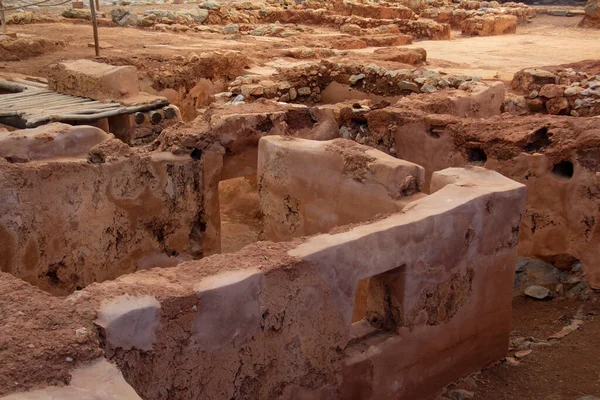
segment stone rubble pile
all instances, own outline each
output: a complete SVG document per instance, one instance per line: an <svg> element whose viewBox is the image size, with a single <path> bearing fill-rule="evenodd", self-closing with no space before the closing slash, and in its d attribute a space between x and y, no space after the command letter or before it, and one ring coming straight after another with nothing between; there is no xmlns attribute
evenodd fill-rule
<svg viewBox="0 0 600 400"><path fill-rule="evenodd" d="M511 84L513 89L524 94L525 108L530 112L544 112L555 115L588 116L600 115L600 75L593 75L580 71L576 71L572 68L565 68L552 72L540 69L527 69L517 72Z"/></svg>
<svg viewBox="0 0 600 400"><path fill-rule="evenodd" d="M420 14L421 17L430 18L439 23L448 23L454 29L460 29L466 35L474 35L483 36L514 33L518 24L529 23L536 14L536 10L522 3L505 3L501 4L496 1L462 0L460 4L426 8Z"/></svg>
<svg viewBox="0 0 600 400"><path fill-rule="evenodd" d="M250 75L237 77L229 86L227 94L220 97L234 97L240 95L246 100L253 100L259 98L267 98L283 102L318 103L321 99L321 92L334 82L350 86L361 91L373 93L380 95L407 95L411 93L431 93L448 88L460 88L464 90L469 90L468 86L481 80L481 77L463 76L450 75L422 69L411 69L389 70L376 65L360 66L351 66L325 61L309 64L304 66L280 70L279 74L268 78Z"/></svg>

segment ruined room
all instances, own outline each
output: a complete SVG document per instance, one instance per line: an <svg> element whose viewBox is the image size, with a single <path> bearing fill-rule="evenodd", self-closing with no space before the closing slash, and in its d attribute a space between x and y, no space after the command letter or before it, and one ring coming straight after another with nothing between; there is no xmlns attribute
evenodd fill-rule
<svg viewBox="0 0 600 400"><path fill-rule="evenodd" d="M600 400L600 2L596 0L525 0L521 2L462 0L0 0L0 400L242 400Z"/></svg>

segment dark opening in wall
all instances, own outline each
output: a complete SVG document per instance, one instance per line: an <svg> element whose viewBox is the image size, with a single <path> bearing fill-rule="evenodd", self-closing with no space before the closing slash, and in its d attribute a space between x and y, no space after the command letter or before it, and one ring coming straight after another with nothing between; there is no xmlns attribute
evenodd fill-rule
<svg viewBox="0 0 600 400"><path fill-rule="evenodd" d="M272 121L269 117L266 117L264 120L257 124L256 129L262 132L269 132L274 126L274 125Z"/></svg>
<svg viewBox="0 0 600 400"><path fill-rule="evenodd" d="M487 156L485 152L482 148L478 147L472 147L466 149L467 153L467 161L470 163L479 163L484 164L487 160Z"/></svg>
<svg viewBox="0 0 600 400"><path fill-rule="evenodd" d="M351 331L352 339L349 345L349 349L361 350L366 344L371 345L397 334L397 327L402 324L402 306L403 300L406 268L404 265L394 269L359 281L356 289Z"/></svg>
<svg viewBox="0 0 600 400"><path fill-rule="evenodd" d="M550 145L551 143L550 139L551 133L549 136L547 127L543 127L538 129L532 134L524 148L524 152L536 152Z"/></svg>
<svg viewBox="0 0 600 400"><path fill-rule="evenodd" d="M426 132L428 136L436 139L441 137L441 133L443 133L444 129L444 127L442 126L429 126Z"/></svg>
<svg viewBox="0 0 600 400"><path fill-rule="evenodd" d="M199 160L201 159L202 151L196 148L193 148L195 149L191 152L190 157L194 160Z"/></svg>
<svg viewBox="0 0 600 400"><path fill-rule="evenodd" d="M557 177L561 178L562 179L571 179L574 173L574 168L573 164L569 161L561 161L553 166L551 173Z"/></svg>

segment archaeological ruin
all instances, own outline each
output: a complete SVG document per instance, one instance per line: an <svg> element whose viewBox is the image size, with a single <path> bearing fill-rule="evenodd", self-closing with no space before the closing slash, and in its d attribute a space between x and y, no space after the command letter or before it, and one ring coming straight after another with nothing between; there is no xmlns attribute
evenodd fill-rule
<svg viewBox="0 0 600 400"><path fill-rule="evenodd" d="M0 9L0 400L222 400L235 399L286 400L517 400L599 400L600 310L600 5L597 0L548 0L517 2L466 0L225 0L221 1L163 0L1 0Z"/></svg>

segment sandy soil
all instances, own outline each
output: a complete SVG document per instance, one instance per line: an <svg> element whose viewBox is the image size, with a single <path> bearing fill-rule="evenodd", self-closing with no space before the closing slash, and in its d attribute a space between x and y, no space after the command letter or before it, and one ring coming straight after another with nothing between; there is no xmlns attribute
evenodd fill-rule
<svg viewBox="0 0 600 400"><path fill-rule="evenodd" d="M522 68L575 62L596 57L600 54L600 30L575 28L581 17L555 17L544 15L536 17L531 24L518 27L517 34L491 37L462 37L459 32L454 32L451 41L418 41L408 47L424 47L428 53L428 68L436 69L451 73L460 73L480 75L486 79L498 78L509 81L515 72ZM330 28L317 28L313 34L304 34L288 38L254 37L243 36L238 40L228 40L222 34L190 32L181 33L161 32L144 29L112 27L99 27L100 40L115 47L101 51L101 55L108 57L136 57L159 54L163 56L186 55L213 50L236 50L248 56L253 62L255 68L278 59L283 50L326 38L329 34L340 33ZM91 26L80 23L76 24L60 23L10 26L10 30L25 35L31 35L68 42L69 48L22 61L10 62L0 62L0 72L14 72L44 76L47 65L63 59L82 58L94 58L93 49L87 46L92 40ZM357 50L351 50L348 55L343 57L343 61L364 60L364 55L374 52L376 47ZM400 63L397 68L406 67Z"/></svg>
<svg viewBox="0 0 600 400"><path fill-rule="evenodd" d="M526 26L518 26L516 34L488 37L461 37L460 32L453 32L453 38L449 41L424 41L415 43L409 46L426 48L430 66L450 73L474 75L479 75L486 79L498 78L505 81L510 81L514 73L523 68L570 63L587 59L597 58L600 54L600 30L581 29L576 27L581 17L565 17L539 16L534 19L532 23Z"/></svg>

